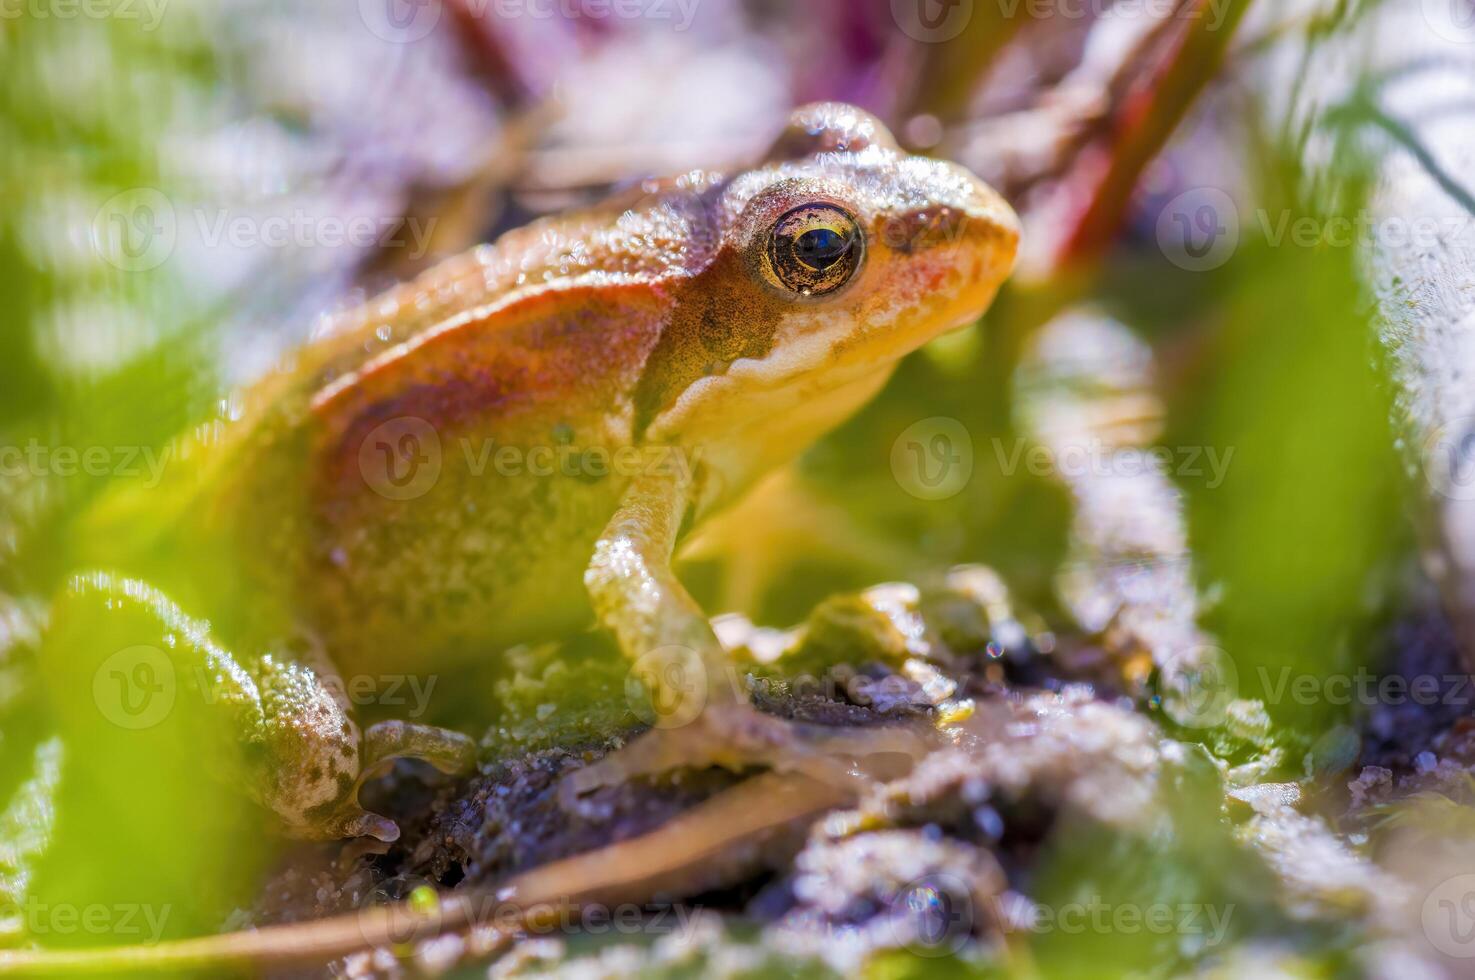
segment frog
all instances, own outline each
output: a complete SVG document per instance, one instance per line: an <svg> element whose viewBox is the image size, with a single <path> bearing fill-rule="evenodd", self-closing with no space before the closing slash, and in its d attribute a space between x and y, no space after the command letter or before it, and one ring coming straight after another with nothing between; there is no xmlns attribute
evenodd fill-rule
<svg viewBox="0 0 1475 980"><path fill-rule="evenodd" d="M905 152L877 117L845 103L817 103L795 109L767 152L743 170L699 170L638 183L598 204L530 222L317 324L311 337L183 437L157 485L109 486L74 523L47 628L50 658L83 664L64 686L79 687L127 642L141 642L188 686L207 689L248 791L294 838L397 840L397 823L362 806L358 790L397 758L417 758L452 774L476 767L476 743L464 733L394 718L360 729L342 678L388 672L460 670L517 645L594 626L607 631L638 674L654 704L678 705L646 730L565 777L571 799L626 778L717 766L737 771L808 757L805 732L752 706L706 613L672 570L682 538L868 403L903 357L943 333L978 321L1014 267L1020 221L999 194L959 164Z"/></svg>

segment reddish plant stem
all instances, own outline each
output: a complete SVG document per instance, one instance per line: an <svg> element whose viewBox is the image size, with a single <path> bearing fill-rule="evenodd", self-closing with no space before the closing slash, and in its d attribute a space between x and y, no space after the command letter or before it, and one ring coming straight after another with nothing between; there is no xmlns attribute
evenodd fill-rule
<svg viewBox="0 0 1475 980"><path fill-rule="evenodd" d="M1056 256L1056 268L1092 263L1105 251L1123 223L1142 171L1161 151L1201 91L1217 73L1231 39L1251 0L1227 0L1221 20L1214 20L1213 0L1191 0L1181 14L1187 25L1172 52L1127 95L1101 161L1094 186L1086 193L1087 201Z"/></svg>

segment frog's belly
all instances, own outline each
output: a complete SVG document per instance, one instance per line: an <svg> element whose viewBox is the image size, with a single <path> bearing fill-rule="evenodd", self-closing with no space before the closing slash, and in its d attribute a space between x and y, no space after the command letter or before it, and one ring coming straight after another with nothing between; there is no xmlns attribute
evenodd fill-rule
<svg viewBox="0 0 1475 980"><path fill-rule="evenodd" d="M310 616L335 662L345 674L398 672L446 668L486 658L515 643L559 636L590 618L582 576L596 539L617 506L626 481L616 476L560 472L536 475L510 467L478 466L445 458L438 476L425 487L337 496L317 507L314 553L309 557L303 595L310 597Z"/></svg>

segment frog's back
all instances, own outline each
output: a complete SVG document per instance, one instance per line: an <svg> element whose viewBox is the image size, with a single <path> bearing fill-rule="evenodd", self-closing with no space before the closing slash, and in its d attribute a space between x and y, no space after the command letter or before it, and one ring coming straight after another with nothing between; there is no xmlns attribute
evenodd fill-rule
<svg viewBox="0 0 1475 980"><path fill-rule="evenodd" d="M560 289L621 283L652 284L687 275L707 262L717 246L718 233L710 219L710 200L721 190L723 176L696 171L680 178L642 183L589 208L538 220L505 233L498 239L441 262L423 274L345 312L325 318L300 356L302 375L314 387L325 386L407 341L471 311L502 305L539 292L547 298Z"/></svg>
<svg viewBox="0 0 1475 980"><path fill-rule="evenodd" d="M203 511L225 519L257 582L290 581L293 594L282 600L318 628L347 669L453 655L485 655L485 646L544 634L586 613L581 574L596 538L635 472L666 457L635 452L633 392L668 320L677 284L711 258L705 199L715 177L663 183L586 212L535 223L441 265L342 319L301 352L295 369L256 386L254 418L224 465L231 470Z"/></svg>

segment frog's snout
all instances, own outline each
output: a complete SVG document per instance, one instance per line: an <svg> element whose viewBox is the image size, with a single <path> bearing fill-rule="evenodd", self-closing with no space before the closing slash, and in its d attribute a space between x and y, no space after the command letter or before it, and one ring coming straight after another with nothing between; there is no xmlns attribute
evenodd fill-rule
<svg viewBox="0 0 1475 980"><path fill-rule="evenodd" d="M891 288L915 306L934 333L977 318L1014 268L1020 240L1019 221L1013 210L996 191L965 168L951 162L910 158L903 167L902 189L930 192L898 195L904 199L917 199L917 203L882 214L873 234L895 270Z"/></svg>
<svg viewBox="0 0 1475 980"><path fill-rule="evenodd" d="M959 165L948 163L947 167L958 173L958 179L968 187L960 213L955 219L960 226L953 232L954 240L961 242L965 254L959 259L972 267L964 269L964 278L971 286L975 301L986 307L1001 284L1013 272L1018 254L1021 234L1019 219L1014 211L998 192L972 173Z"/></svg>
<svg viewBox="0 0 1475 980"><path fill-rule="evenodd" d="M1001 280L1012 270L1020 235L1018 218L1013 210L995 190L962 166L946 161L927 161L930 185L948 189L934 200L885 215L880 231L884 243L896 252L905 255L959 251L977 253L998 269Z"/></svg>

